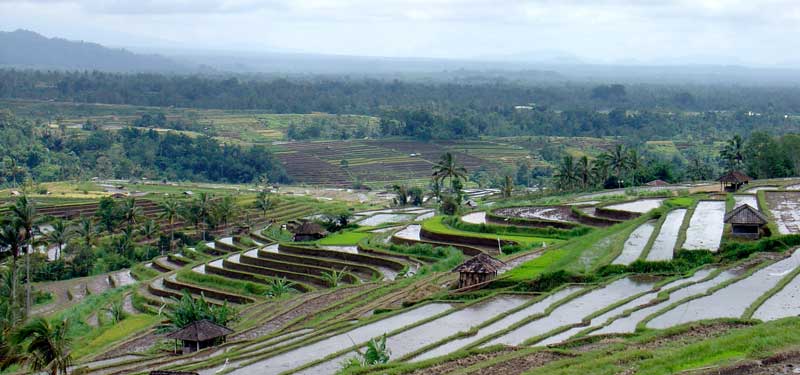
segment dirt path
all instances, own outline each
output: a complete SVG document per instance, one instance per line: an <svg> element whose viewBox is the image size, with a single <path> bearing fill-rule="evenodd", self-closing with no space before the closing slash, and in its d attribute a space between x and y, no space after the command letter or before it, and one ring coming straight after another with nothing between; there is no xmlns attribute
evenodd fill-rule
<svg viewBox="0 0 800 375"><path fill-rule="evenodd" d="M543 366L548 363L568 357L567 355L545 351L541 351L532 353L528 355L520 356L501 361L495 364L469 373L471 375L515 375L524 373L531 369Z"/></svg>
<svg viewBox="0 0 800 375"><path fill-rule="evenodd" d="M84 299L87 295L87 291L92 294L99 294L111 288L107 274L99 275L68 280L40 283L34 284L33 289L49 293L53 296L53 300L49 303L32 307L32 313L36 315L46 315L73 305L78 303Z"/></svg>
<svg viewBox="0 0 800 375"><path fill-rule="evenodd" d="M787 375L800 373L800 351L791 351L789 352L779 353L775 355L761 360L753 361L748 361L732 366L702 372L703 375L742 375L746 374L751 375Z"/></svg>

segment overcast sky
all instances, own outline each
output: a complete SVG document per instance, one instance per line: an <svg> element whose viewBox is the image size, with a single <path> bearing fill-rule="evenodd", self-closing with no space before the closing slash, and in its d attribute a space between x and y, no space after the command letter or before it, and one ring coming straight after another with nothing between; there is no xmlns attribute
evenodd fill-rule
<svg viewBox="0 0 800 375"><path fill-rule="evenodd" d="M357 55L407 57L484 58L498 59L559 54L571 55L587 62L671 63L676 62L722 63L756 65L786 65L800 61L800 0L437 0L185 0L169 1L147 0L0 0L0 29L7 31L22 28L69 39L93 41L114 46L249 51L285 51Z"/></svg>

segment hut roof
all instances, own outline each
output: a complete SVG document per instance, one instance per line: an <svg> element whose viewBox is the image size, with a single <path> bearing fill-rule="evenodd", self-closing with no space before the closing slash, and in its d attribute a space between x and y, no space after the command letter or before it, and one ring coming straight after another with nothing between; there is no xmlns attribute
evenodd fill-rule
<svg viewBox="0 0 800 375"><path fill-rule="evenodd" d="M455 272L478 273L496 273L505 263L488 255L482 253L464 262L453 270Z"/></svg>
<svg viewBox="0 0 800 375"><path fill-rule="evenodd" d="M670 184L660 179L656 179L645 184L648 186L665 186Z"/></svg>
<svg viewBox="0 0 800 375"><path fill-rule="evenodd" d="M742 183L751 181L750 177L743 173L738 171L731 171L721 176L718 180L719 182L728 183Z"/></svg>
<svg viewBox="0 0 800 375"><path fill-rule="evenodd" d="M224 326L217 324L206 319L194 322L178 331L170 333L166 337L170 339L177 339L187 341L194 341L198 342L205 341L225 336L234 332L234 331Z"/></svg>
<svg viewBox="0 0 800 375"><path fill-rule="evenodd" d="M292 231L295 234L306 235L323 234L323 235L327 233L325 229L321 225L317 223L307 221L293 228Z"/></svg>
<svg viewBox="0 0 800 375"><path fill-rule="evenodd" d="M743 225L762 225L767 224L768 220L766 216L758 210L746 204L738 207L725 215L724 222L726 223Z"/></svg>

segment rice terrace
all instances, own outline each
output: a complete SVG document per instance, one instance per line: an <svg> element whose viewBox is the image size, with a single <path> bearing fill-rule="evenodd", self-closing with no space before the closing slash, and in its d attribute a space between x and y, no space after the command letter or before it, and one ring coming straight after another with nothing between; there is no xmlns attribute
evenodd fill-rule
<svg viewBox="0 0 800 375"><path fill-rule="evenodd" d="M583 51L604 50L603 55L585 61L570 55L547 57L548 34L514 34L495 40L493 28L460 34L459 27L514 10L496 23L527 32L528 25L564 12L579 20L593 2L513 2L480 10L483 1L415 2L401 18L402 30L383 29L397 21L398 4L350 2L158 2L47 2L47 12L36 1L0 0L0 21L18 23L27 11L60 29L117 40L108 22L140 36L144 15L152 50L168 54L146 54L45 36L27 30L0 31L0 375L44 374L241 375L625 375L800 374L800 75L794 67L772 68L765 62L741 68L733 62L641 65L635 56L611 57L615 50L636 47L696 55L675 46L718 44L684 24L658 24L647 15L703 13L702 25L726 16L769 23L776 5L728 12L730 3L676 10L660 4L625 21L625 8L639 5L625 0L610 2L582 23L589 26L651 22L665 30L684 29L693 41L661 45L665 36L636 32L610 47L593 31ZM345 48L319 32L330 20L359 38ZM282 44L293 40L338 53L326 55ZM424 47L431 57L378 57ZM65 27L51 18L60 13L87 13ZM497 54L513 41L538 48ZM247 28L259 35L214 43ZM467 52L450 48L479 34ZM750 37L723 42L737 52ZM781 61L797 61L782 44ZM370 21L352 24L371 8ZM741 27L755 35L762 27Z"/></svg>

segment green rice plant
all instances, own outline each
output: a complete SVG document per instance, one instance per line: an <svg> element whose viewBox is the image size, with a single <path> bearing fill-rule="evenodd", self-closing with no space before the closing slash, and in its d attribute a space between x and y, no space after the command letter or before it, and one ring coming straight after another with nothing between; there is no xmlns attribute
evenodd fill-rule
<svg viewBox="0 0 800 375"><path fill-rule="evenodd" d="M268 290L266 296L270 298L280 298L287 294L295 293L298 291L292 286L295 285L284 277L283 278L271 280L268 286Z"/></svg>
<svg viewBox="0 0 800 375"><path fill-rule="evenodd" d="M341 368L336 374L345 374L354 370L367 368L378 365L389 363L391 353L386 344L386 333L384 335L378 338L373 338L367 343L366 348L363 352L359 349L356 350L357 355L355 357L351 357L341 362Z"/></svg>
<svg viewBox="0 0 800 375"><path fill-rule="evenodd" d="M113 323L118 323L126 318L127 314L124 309L124 304L123 300L113 300L107 307L102 310L107 312L111 318Z"/></svg>
<svg viewBox="0 0 800 375"><path fill-rule="evenodd" d="M339 271L334 269L329 272L322 272L321 278L332 288L336 288L342 283L344 276L347 271L346 267Z"/></svg>

